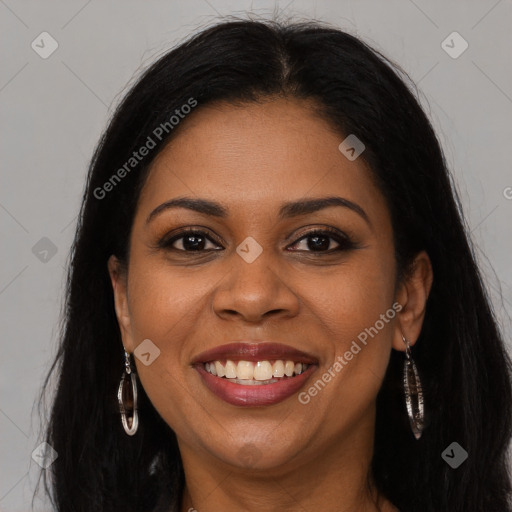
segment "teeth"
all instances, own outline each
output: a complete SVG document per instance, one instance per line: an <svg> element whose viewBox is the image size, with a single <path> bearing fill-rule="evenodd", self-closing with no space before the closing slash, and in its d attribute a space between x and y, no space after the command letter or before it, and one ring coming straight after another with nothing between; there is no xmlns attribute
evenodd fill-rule
<svg viewBox="0 0 512 512"><path fill-rule="evenodd" d="M254 379L259 381L268 380L272 378L272 366L269 361L263 361L261 362L257 362L254 371Z"/></svg>
<svg viewBox="0 0 512 512"><path fill-rule="evenodd" d="M250 386L259 385L271 384L279 381L279 379L271 379L263 381L254 380L238 379L230 379L230 383L231 382L238 384L246 385Z"/></svg>
<svg viewBox="0 0 512 512"><path fill-rule="evenodd" d="M218 361L215 362L215 367L216 373L218 377L224 377L225 375L225 369L223 365Z"/></svg>
<svg viewBox="0 0 512 512"><path fill-rule="evenodd" d="M273 377L283 377L284 375L284 364L282 360L278 360L274 362L273 369L272 371Z"/></svg>
<svg viewBox="0 0 512 512"><path fill-rule="evenodd" d="M253 379L254 377L254 363L249 361L239 361L237 367L237 377L240 379Z"/></svg>
<svg viewBox="0 0 512 512"><path fill-rule="evenodd" d="M227 360L224 365L218 360L205 363L205 370L215 376L226 378L234 382L247 384L251 383L256 384L264 384L277 382L277 379L285 376L290 377L294 375L299 375L305 371L309 365L304 363L296 363L290 360L277 360L273 362L267 360L255 362L242 360L235 362L231 360Z"/></svg>
<svg viewBox="0 0 512 512"><path fill-rule="evenodd" d="M225 377L228 378L236 378L237 376L236 368L237 368L234 362L230 360L227 360L225 366Z"/></svg>

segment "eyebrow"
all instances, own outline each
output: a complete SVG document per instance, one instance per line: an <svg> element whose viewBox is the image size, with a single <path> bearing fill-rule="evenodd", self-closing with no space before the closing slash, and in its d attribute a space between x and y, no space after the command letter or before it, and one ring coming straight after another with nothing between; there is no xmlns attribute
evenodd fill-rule
<svg viewBox="0 0 512 512"><path fill-rule="evenodd" d="M316 212L329 207L338 206L347 208L355 212L367 222L371 227L371 223L368 216L362 207L350 200L337 196L324 197L287 202L282 205L279 211L279 219L283 220L300 216ZM185 208L203 214L220 218L224 218L228 217L229 213L228 209L219 203L209 200L197 198L183 197L178 197L165 202L155 208L147 217L146 224L162 212L170 209L179 208Z"/></svg>

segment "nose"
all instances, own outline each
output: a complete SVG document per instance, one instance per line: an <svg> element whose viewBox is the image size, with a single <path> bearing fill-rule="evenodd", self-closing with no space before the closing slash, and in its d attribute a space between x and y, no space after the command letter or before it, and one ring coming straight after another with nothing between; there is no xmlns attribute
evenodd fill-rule
<svg viewBox="0 0 512 512"><path fill-rule="evenodd" d="M264 251L255 261L248 263L235 253L232 260L225 264L230 266L228 273L218 286L213 299L213 308L216 314L224 319L239 318L252 323L259 323L265 319L281 317L285 318L296 316L299 310L300 302L298 297L287 283L287 277L284 273L279 271L279 267L267 257L266 251Z"/></svg>

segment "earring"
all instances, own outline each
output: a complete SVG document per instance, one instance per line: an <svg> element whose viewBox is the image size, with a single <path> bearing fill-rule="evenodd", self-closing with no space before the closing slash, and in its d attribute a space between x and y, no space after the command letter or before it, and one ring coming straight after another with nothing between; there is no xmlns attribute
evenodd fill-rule
<svg viewBox="0 0 512 512"><path fill-rule="evenodd" d="M403 378L404 382L405 399L408 416L412 431L416 439L421 437L424 427L424 402L422 388L417 369L412 357L409 343L402 334L403 341L406 346L404 368L404 374Z"/></svg>
<svg viewBox="0 0 512 512"><path fill-rule="evenodd" d="M136 376L134 372L132 372L130 358L130 354L125 351L125 369L120 382L117 395L120 410L122 425L127 435L132 436L137 432L138 426L137 399L137 391Z"/></svg>

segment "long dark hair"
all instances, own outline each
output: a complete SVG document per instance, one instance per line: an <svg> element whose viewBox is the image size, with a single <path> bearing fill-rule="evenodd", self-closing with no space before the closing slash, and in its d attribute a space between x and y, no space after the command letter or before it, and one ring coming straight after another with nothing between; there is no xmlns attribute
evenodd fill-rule
<svg viewBox="0 0 512 512"><path fill-rule="evenodd" d="M157 413L140 385L140 431L130 438L122 430L115 394L123 369L123 352L107 267L110 254L127 263L131 228L137 201L151 162L176 131L168 121L183 105L196 101L196 108L215 101L250 102L277 95L315 100L321 114L342 135L354 134L367 146L363 156L388 204L393 224L397 263L401 276L405 276L415 254L424 249L431 258L434 278L422 331L412 353L421 374L427 411L427 428L419 441L412 436L406 415L401 382L403 354L394 350L377 402L377 415L372 474L378 489L403 512L511 512L507 451L511 435L511 366L473 252L458 199L439 142L416 97L415 87L400 68L356 37L323 24L233 20L210 27L163 56L144 73L118 107L93 156L71 255L61 342L45 387L54 375L58 379L46 440L59 454L45 476L45 487L58 511L153 511L165 506L178 508L185 479L175 434ZM154 149L117 181L111 178L153 134ZM454 441L469 453L466 462L453 470L440 455ZM160 141L153 130L168 122Z"/></svg>

